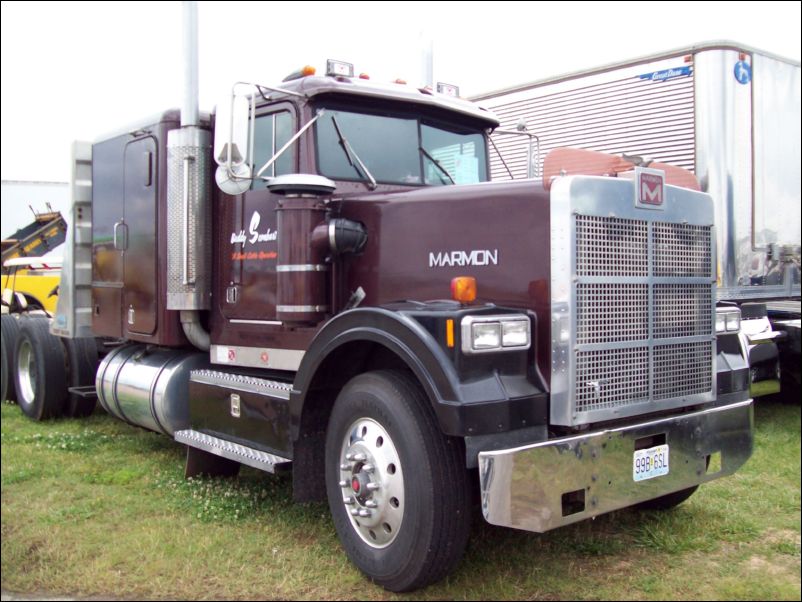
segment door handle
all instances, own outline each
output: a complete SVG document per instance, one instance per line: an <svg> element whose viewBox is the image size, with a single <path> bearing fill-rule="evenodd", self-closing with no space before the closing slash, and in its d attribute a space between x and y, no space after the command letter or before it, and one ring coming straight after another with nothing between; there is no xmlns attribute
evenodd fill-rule
<svg viewBox="0 0 802 602"><path fill-rule="evenodd" d="M114 248L117 250L123 251L127 249L128 245L128 229L123 219L114 224L113 236Z"/></svg>

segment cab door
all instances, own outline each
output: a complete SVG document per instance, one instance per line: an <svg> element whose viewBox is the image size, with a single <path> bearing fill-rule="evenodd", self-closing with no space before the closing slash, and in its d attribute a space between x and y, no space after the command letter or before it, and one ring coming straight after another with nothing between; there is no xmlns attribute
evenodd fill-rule
<svg viewBox="0 0 802 602"><path fill-rule="evenodd" d="M157 223L156 183L157 145L155 138L149 136L127 143L124 156L124 217L127 240L123 255L124 285L123 311L125 330L130 333L151 335L155 332L157 324Z"/></svg>
<svg viewBox="0 0 802 602"><path fill-rule="evenodd" d="M223 243L225 250L221 255L221 271L227 293L221 297L221 310L226 319L268 322L276 320L276 302L277 284L276 269L278 253L276 209L279 197L269 192L264 181L255 180L250 189L243 194L224 201L223 213L225 226ZM297 128L296 111L290 103L282 103L259 110L255 122L254 174L279 150L289 141ZM270 177L297 171L297 143L286 151L263 175Z"/></svg>

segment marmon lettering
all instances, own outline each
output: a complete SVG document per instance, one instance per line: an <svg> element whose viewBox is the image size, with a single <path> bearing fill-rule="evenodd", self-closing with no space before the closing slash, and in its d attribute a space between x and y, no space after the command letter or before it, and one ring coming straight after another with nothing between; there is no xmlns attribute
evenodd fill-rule
<svg viewBox="0 0 802 602"><path fill-rule="evenodd" d="M491 250L455 251L447 252L429 253L429 267L477 266L498 265L498 249Z"/></svg>

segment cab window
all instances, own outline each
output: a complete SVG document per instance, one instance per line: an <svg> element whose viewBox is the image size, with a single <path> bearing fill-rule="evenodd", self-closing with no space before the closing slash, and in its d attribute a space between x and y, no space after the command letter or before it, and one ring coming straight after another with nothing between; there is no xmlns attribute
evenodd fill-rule
<svg viewBox="0 0 802 602"><path fill-rule="evenodd" d="M291 114L287 111L281 111L257 116L254 128L254 176L260 169L266 163L289 141L293 134L293 120ZM293 148L289 148L263 173L262 177L272 177L293 172L293 159L295 155ZM250 190L261 189L266 187L267 182L262 179L254 179Z"/></svg>

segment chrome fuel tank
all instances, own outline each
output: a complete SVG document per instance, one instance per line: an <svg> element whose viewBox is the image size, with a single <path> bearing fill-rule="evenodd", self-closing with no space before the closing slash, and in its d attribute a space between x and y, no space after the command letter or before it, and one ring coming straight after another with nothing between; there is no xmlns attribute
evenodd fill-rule
<svg viewBox="0 0 802 602"><path fill-rule="evenodd" d="M164 349L149 349L143 345L127 345L116 349L107 355L101 363L96 376L96 388L101 405L111 414L122 420L172 437L174 431L189 428L188 389L190 370L209 368L208 354Z"/></svg>

